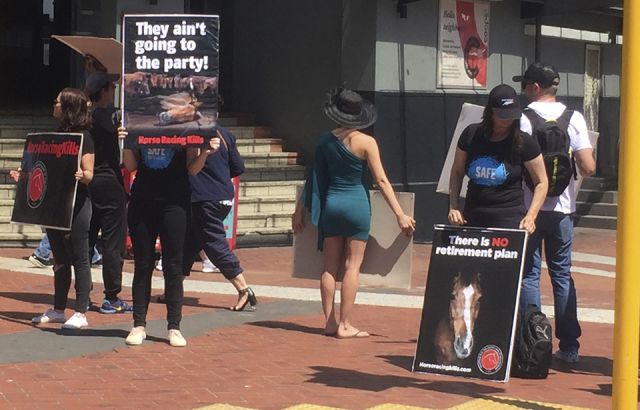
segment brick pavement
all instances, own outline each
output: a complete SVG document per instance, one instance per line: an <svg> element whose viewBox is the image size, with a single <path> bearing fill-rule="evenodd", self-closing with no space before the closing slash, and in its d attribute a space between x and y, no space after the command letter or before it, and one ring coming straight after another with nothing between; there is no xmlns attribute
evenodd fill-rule
<svg viewBox="0 0 640 410"><path fill-rule="evenodd" d="M72 350L68 357L54 360L42 359L0 364L0 408L195 408L217 403L254 408L277 409L304 403L352 409L362 409L387 403L444 409L474 399L496 396L602 409L611 407L612 324L583 323L581 363L568 367L555 362L548 380L512 379L506 384L418 374L409 372L416 339L421 310L373 306L358 306L353 322L375 335L367 340L338 340L321 336L322 315L318 302L290 302L260 297L259 312L235 314L221 310L235 301L234 295L188 293L184 314L189 346L183 349L170 348L165 341L164 305L151 304L149 318L153 321L154 337L139 347L127 347L122 340L131 321L130 315L104 315L90 311L89 319L93 332L87 332L81 337L68 337L53 324L40 331L29 323L30 318L46 308L51 299L52 278L46 276L7 271L0 268L0 341L4 356L19 355L19 341L42 340L41 349L52 356L60 349ZM292 248L239 249L249 281L253 284L316 288L315 280L290 278ZM612 309L614 279L575 274L581 306ZM615 256L615 233L593 230L577 230L576 251L606 256ZM413 288L405 293L412 295L422 295L428 263L429 246L417 245L414 254ZM0 249L0 256L20 258L30 254L26 249ZM222 276L194 272L191 279L224 282ZM95 340L97 351L74 355L81 347ZM97 329L119 328L107 334L108 343L103 347ZM524 408L555 408L546 406L533 407L525 402L496 399ZM614 266L598 263L579 264L613 272ZM545 280L543 284L543 303L551 303L550 289ZM95 301L103 288L97 283L93 295ZM124 289L123 297L130 300L130 289Z"/></svg>

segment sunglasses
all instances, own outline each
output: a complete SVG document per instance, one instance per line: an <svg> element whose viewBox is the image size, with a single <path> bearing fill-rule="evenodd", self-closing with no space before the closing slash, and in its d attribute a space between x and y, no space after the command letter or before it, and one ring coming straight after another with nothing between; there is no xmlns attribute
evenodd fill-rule
<svg viewBox="0 0 640 410"><path fill-rule="evenodd" d="M53 99L53 104L56 105L60 103L61 102L57 99L55 99L54 101Z"/></svg>

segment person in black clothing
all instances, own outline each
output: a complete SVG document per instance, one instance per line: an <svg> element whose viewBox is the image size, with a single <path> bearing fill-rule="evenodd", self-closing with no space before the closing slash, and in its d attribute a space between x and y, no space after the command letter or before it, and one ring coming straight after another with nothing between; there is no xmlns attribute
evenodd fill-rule
<svg viewBox="0 0 640 410"><path fill-rule="evenodd" d="M89 187L92 201L93 211L90 228L89 243L90 249L94 249L98 236L98 232L101 231L103 249L102 262L102 269L105 297L100 308L100 313L122 313L132 311L131 307L117 296L122 291L122 279L123 257L126 233L126 197L120 167L120 151L118 143L118 121L113 103L115 87L114 82L119 79L119 74L110 74L100 71L95 71L86 78L85 89L94 106L90 131L95 144L95 156L94 177Z"/></svg>
<svg viewBox="0 0 640 410"><path fill-rule="evenodd" d="M223 222L233 206L234 188L230 179L241 174L245 171L244 163L237 149L235 136L225 129L218 126L217 133L218 137L210 139L208 148L187 148L187 161L191 185L191 203L192 219L191 230L185 246L183 274L188 275L199 251L202 249L213 263L232 284L238 292L238 300L236 305L228 308L233 311L243 311L248 304L255 308L257 301L254 291L247 285L238 257L231 251L227 241Z"/></svg>
<svg viewBox="0 0 640 410"><path fill-rule="evenodd" d="M188 224L189 202L190 191L186 165L186 150L164 147L135 149L131 147L124 147L124 164L129 171L137 170L136 178L131 189L131 195L128 212L128 224L134 252L134 275L132 288L134 326L125 341L130 345L140 345L145 338L146 317L151 295L151 283L155 260L155 244L158 234L162 243L163 263L163 273L165 284L165 299L167 307L168 335L170 345L178 347L186 346L187 342L179 330L182 316L183 290L182 266L184 242ZM121 137L126 136L126 130L120 128Z"/></svg>
<svg viewBox="0 0 640 410"><path fill-rule="evenodd" d="M94 159L94 145L88 130L90 123L90 101L82 90L71 88L65 88L58 95L54 102L53 115L60 123L57 132L82 132L83 138L80 166L75 174L77 185L71 228L70 232L54 229L46 229L50 243L54 261L54 306L32 320L33 324L52 323L64 323L62 327L69 329L79 329L89 325L85 314L88 309L91 280L88 234L92 210L87 188L93 177ZM75 288L76 292L75 313L65 322L65 312L72 275L71 266L75 273ZM20 177L21 169L10 171L11 177L17 182Z"/></svg>
<svg viewBox="0 0 640 410"><path fill-rule="evenodd" d="M449 222L456 225L466 225L481 227L514 228L524 229L531 234L535 231L535 220L546 195L548 183L539 145L530 135L520 131L520 118L522 113L517 94L513 88L503 84L492 89L484 111L482 123L471 125L464 130L459 139L451 172L449 190L450 199ZM532 203L528 210L524 207L524 194L522 186L523 172L527 170L535 186ZM463 178L466 174L469 178L464 213L459 210L459 199Z"/></svg>

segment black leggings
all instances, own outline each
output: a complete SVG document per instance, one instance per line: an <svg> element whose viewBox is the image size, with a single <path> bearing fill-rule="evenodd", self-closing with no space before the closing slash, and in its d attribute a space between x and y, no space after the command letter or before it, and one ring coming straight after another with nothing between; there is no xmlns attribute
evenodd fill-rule
<svg viewBox="0 0 640 410"><path fill-rule="evenodd" d="M102 270L105 298L114 303L121 291L122 283L123 255L126 235L126 194L122 185L116 177L107 175L102 176L98 175L94 177L89 187L92 197L93 212L91 220L89 242L89 249L93 250L97 240L98 232L102 231Z"/></svg>
<svg viewBox="0 0 640 410"><path fill-rule="evenodd" d="M75 312L85 313L88 307L91 284L91 277L88 239L92 208L90 200L86 196L77 200L74 207L74 212L70 231L64 231L52 229L46 229L54 260L54 309L59 310L64 310L67 304L68 294L71 283L71 266L73 266L75 275L75 287L76 293Z"/></svg>
<svg viewBox="0 0 640 410"><path fill-rule="evenodd" d="M132 285L134 326L146 326L146 317L151 294L151 283L155 260L155 242L159 234L162 246L163 273L165 284L165 295L167 310L168 329L179 329L182 316L183 290L182 262L184 244L188 222L188 208L189 204L187 200L181 203L140 199L133 197L129 205L128 214L129 231L132 240L134 256L134 276Z"/></svg>

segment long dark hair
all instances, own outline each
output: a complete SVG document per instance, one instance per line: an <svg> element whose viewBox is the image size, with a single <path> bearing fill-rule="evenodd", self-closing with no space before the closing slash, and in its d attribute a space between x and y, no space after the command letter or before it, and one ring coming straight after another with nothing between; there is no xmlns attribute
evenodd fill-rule
<svg viewBox="0 0 640 410"><path fill-rule="evenodd" d="M73 132L85 130L89 128L91 123L91 104L88 97L82 90L73 88L65 88L60 92L59 101L62 114L60 121L59 131L66 132Z"/></svg>
<svg viewBox="0 0 640 410"><path fill-rule="evenodd" d="M514 155L520 154L523 146L523 139L520 128L520 119L516 120L513 120L509 130L509 135L512 137L511 154ZM493 112L491 106L486 106L483 113L482 124L486 134L488 138L493 134L494 126Z"/></svg>

